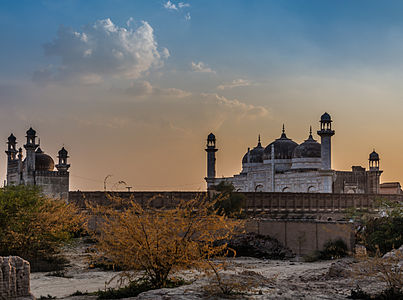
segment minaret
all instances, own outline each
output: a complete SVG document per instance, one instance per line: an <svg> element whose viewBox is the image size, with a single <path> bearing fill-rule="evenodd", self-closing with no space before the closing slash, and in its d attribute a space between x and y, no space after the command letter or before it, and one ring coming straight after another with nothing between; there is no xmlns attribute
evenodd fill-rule
<svg viewBox="0 0 403 300"><path fill-rule="evenodd" d="M325 112L321 117L320 124L320 129L317 133L321 138L321 151L322 169L325 170L331 170L331 138L335 133L335 132L331 127L332 120L329 114Z"/></svg>
<svg viewBox="0 0 403 300"><path fill-rule="evenodd" d="M383 171L380 170L380 166L379 163L380 159L378 153L375 153L375 148L371 154L370 152L369 159L369 164L368 181L367 186L368 184L368 193L375 194L379 194L380 192L380 177Z"/></svg>
<svg viewBox="0 0 403 300"><path fill-rule="evenodd" d="M67 172L70 166L71 165L67 163L67 159L69 158L67 150L63 147L62 148L58 153L59 162L56 166L57 170L60 172Z"/></svg>
<svg viewBox="0 0 403 300"><path fill-rule="evenodd" d="M217 149L216 148L216 139L214 134L210 132L207 139L207 143L205 151L207 152L207 179L213 179L216 177L216 173L215 162L216 162L215 153L219 150Z"/></svg>
<svg viewBox="0 0 403 300"><path fill-rule="evenodd" d="M7 151L5 151L8 157L8 161L12 161L16 159L17 149L16 151L16 147L17 141L16 143L16 138L12 133L8 138L8 143L7 141L8 146Z"/></svg>
<svg viewBox="0 0 403 300"><path fill-rule="evenodd" d="M17 152L16 147L17 141L16 143L16 138L12 133L8 138L8 143L7 141L8 146L6 151L5 152L7 155L7 168L6 181L6 185L11 185L18 184L16 176L15 177L18 165L15 164L16 160Z"/></svg>
<svg viewBox="0 0 403 300"><path fill-rule="evenodd" d="M25 184L29 184L34 185L35 183L35 151L38 146L39 146L36 142L35 140L37 136L36 135L36 131L32 129L32 126L26 133L27 143L23 146L26 150L25 168L24 173L27 176L24 176L25 180Z"/></svg>

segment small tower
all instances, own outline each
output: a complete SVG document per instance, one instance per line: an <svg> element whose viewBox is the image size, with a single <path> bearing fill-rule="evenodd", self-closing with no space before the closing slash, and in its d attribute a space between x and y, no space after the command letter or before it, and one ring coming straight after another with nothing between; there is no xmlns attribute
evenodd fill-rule
<svg viewBox="0 0 403 300"><path fill-rule="evenodd" d="M58 156L59 162L56 166L57 170L60 172L67 172L70 166L71 165L67 163L67 159L69 158L67 150L63 147L62 148L58 153Z"/></svg>
<svg viewBox="0 0 403 300"><path fill-rule="evenodd" d="M8 161L12 161L16 159L17 149L16 151L16 147L17 141L16 143L16 138L12 133L8 138L8 143L7 141L8 146L7 151L5 151L8 157Z"/></svg>
<svg viewBox="0 0 403 300"><path fill-rule="evenodd" d="M335 133L334 129L333 131L331 125L332 122L331 117L327 112L326 112L321 116L320 125L320 130L316 132L321 138L321 151L322 169L325 170L331 170L331 138Z"/></svg>
<svg viewBox="0 0 403 300"><path fill-rule="evenodd" d="M35 183L35 151L38 146L39 146L36 142L36 131L32 129L32 126L26 133L27 143L23 146L26 150L26 158L25 162L26 162L24 173L25 173L25 184L30 184L34 185Z"/></svg>
<svg viewBox="0 0 403 300"><path fill-rule="evenodd" d="M207 138L207 143L205 151L207 152L207 175L206 180L208 184L208 187L213 184L213 181L209 179L214 179L216 176L216 170L215 165L216 161L215 154L218 150L216 147L216 139L214 134L210 133Z"/></svg>
<svg viewBox="0 0 403 300"><path fill-rule="evenodd" d="M380 165L379 163L380 159L378 154L374 149L372 153L370 153L369 158L369 170L367 179L368 193L375 194L379 194L380 192L380 176L384 172L380 170Z"/></svg>
<svg viewBox="0 0 403 300"><path fill-rule="evenodd" d="M369 170L372 171L379 171L379 161L380 161L378 153L375 152L375 148L371 154L370 152L369 159Z"/></svg>

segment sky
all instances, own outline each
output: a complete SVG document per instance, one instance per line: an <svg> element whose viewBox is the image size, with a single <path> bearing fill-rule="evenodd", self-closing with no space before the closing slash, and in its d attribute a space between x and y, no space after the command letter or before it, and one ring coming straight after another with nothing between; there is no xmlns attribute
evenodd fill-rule
<svg viewBox="0 0 403 300"><path fill-rule="evenodd" d="M374 148L381 157L382 182L403 181L403 162L400 158L403 151L403 83L403 2L360 0L319 1L279 0L273 1L243 0L166 1L162 0L38 0L14 1L0 0L0 133L5 150L7 138L12 132L17 138L18 146L25 144L25 132L31 126L38 132L42 149L56 160L57 152L63 145L70 153L70 190L102 190L106 176L108 188L119 190L131 185L133 190L205 190L206 162L205 144L207 135L212 131L217 137L217 176L231 176L241 171L241 160L248 147L256 146L259 133L265 146L280 136L283 123L288 137L299 143L308 138L310 125L317 131L320 117L326 111L331 115L336 133L332 140L333 169L348 170L354 165L368 166L368 155ZM6 173L6 154L0 157L0 179L4 180Z"/></svg>

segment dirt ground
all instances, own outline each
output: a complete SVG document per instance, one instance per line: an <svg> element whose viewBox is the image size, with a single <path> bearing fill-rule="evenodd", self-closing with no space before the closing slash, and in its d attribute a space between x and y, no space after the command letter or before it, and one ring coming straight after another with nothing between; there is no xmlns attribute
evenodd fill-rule
<svg viewBox="0 0 403 300"><path fill-rule="evenodd" d="M238 274L247 274L258 279L268 279L261 286L238 297L242 299L346 299L352 289L359 283L360 287L366 291L379 291L385 286L381 283L368 279L358 281L342 274L329 276L329 267L336 261L307 262L266 260L240 257L232 260L228 269L224 272L225 276L231 276L241 282L244 278ZM31 290L35 297L51 295L60 299L83 300L96 299L96 296L86 296L72 297L71 295L77 291L84 292L91 292L117 286L117 278L118 272L106 271L88 268L88 254L84 252L88 245L77 243L66 249L66 254L71 263L69 267L62 273L56 273L52 276L48 273L31 273ZM193 273L191 274L183 274L184 278L195 280L192 284L172 289L164 289L146 292L133 299L199 299L203 298L212 299L220 299L216 296L206 297L206 291L211 285L211 281L204 276ZM349 258L336 262L342 266Z"/></svg>

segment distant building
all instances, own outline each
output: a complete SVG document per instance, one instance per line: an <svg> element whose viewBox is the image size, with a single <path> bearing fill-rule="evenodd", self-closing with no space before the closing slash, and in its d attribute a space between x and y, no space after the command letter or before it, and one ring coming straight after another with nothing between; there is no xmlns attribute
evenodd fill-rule
<svg viewBox="0 0 403 300"><path fill-rule="evenodd" d="M331 137L336 133L332 128L332 121L329 113L324 113L320 120L320 128L317 132L321 139L321 144L314 140L311 128L308 137L303 143L299 144L288 138L283 125L282 136L263 148L259 135L257 146L247 151L242 160L242 172L231 177L217 178L215 170L216 140L214 134L209 134L207 140L207 175L205 179L209 189L223 181L233 184L236 190L247 192L261 191L268 192L336 193L362 193L375 194L380 193L380 176L382 172L379 168L379 156L374 150L369 157L369 170L359 166L352 167L352 171L336 171L331 168Z"/></svg>
<svg viewBox="0 0 403 300"><path fill-rule="evenodd" d="M6 185L35 185L41 187L44 194L53 198L68 200L69 184L69 174L68 170L70 166L67 162L68 157L68 153L64 147L58 152L58 163L56 166L51 156L45 154L36 142L36 131L31 128L26 133L26 143L24 147L26 151L25 159L23 159L23 152L21 146L17 151L16 144L17 144L16 137L12 134L8 137L7 157L7 174ZM57 170L54 170L55 166Z"/></svg>
<svg viewBox="0 0 403 300"><path fill-rule="evenodd" d="M381 194L403 194L403 192L401 186L399 182L387 182L381 184L380 187Z"/></svg>

